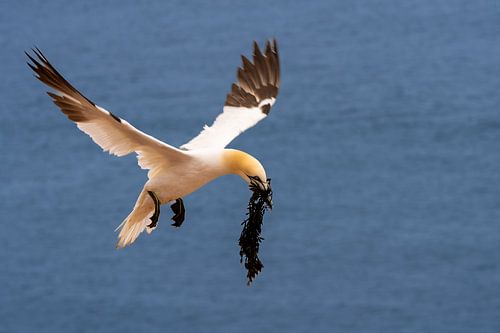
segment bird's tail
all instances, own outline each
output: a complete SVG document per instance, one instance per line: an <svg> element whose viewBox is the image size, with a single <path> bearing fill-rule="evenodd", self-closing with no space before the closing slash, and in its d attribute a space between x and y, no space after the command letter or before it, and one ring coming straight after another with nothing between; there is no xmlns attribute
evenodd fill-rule
<svg viewBox="0 0 500 333"><path fill-rule="evenodd" d="M150 218L154 213L154 203L148 194L144 189L140 194L132 211L117 228L115 231L121 230L118 236L119 240L117 244L117 248L122 248L133 243L142 232L146 229L149 235L155 228L149 228L148 226L151 222Z"/></svg>

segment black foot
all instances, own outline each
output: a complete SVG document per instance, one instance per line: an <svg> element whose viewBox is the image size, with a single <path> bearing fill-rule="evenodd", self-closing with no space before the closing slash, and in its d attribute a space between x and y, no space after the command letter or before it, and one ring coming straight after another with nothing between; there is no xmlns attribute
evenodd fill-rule
<svg viewBox="0 0 500 333"><path fill-rule="evenodd" d="M175 203L171 205L171 208L175 215L171 219L175 222L171 225L175 227L180 227L182 224L185 218L185 209L182 198L178 198Z"/></svg>
<svg viewBox="0 0 500 333"><path fill-rule="evenodd" d="M160 201L155 193L151 191L148 191L148 193L152 199L154 203L155 207L155 209L154 213L150 219L151 219L151 224L148 225L149 228L156 228L160 213L160 205L161 205Z"/></svg>

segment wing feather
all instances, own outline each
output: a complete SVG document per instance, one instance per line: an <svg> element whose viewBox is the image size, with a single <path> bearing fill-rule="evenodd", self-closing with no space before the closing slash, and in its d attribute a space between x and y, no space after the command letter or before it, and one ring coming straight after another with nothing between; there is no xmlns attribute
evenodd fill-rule
<svg viewBox="0 0 500 333"><path fill-rule="evenodd" d="M237 71L237 83L233 83L230 91L227 95L223 111L215 120L211 126L205 126L201 133L180 148L187 150L210 148L223 148L241 133L255 125L269 114L270 110L276 99L280 83L280 74L279 55L276 40L267 41L264 53L260 50L258 44L254 42L253 62L242 55L242 66Z"/></svg>
<svg viewBox="0 0 500 333"><path fill-rule="evenodd" d="M56 91L56 93L48 92L53 101L69 119L75 122L78 128L91 137L93 141L106 151L117 156L123 156L133 152L137 152L138 163L141 168L150 170L147 176L152 177L161 169L167 167L173 163L189 158L184 152L140 131L127 122L101 107L96 105L77 90L53 67L39 49L32 49L37 59L26 53L31 62L27 64L35 72L38 79Z"/></svg>

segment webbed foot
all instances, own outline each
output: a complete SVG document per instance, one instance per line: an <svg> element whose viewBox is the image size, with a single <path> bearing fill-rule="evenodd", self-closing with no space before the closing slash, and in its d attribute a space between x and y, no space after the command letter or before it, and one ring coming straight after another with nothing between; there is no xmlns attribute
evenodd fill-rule
<svg viewBox="0 0 500 333"><path fill-rule="evenodd" d="M175 227L180 227L182 224L185 218L185 209L182 198L178 198L171 206L171 208L175 215L171 218L171 219L175 222L171 225Z"/></svg>
<svg viewBox="0 0 500 333"><path fill-rule="evenodd" d="M154 214L151 216L150 221L151 219L151 224L148 225L149 228L156 228L160 213L160 205L161 205L160 201L155 193L151 191L148 191L148 193L152 199L154 203L155 209Z"/></svg>

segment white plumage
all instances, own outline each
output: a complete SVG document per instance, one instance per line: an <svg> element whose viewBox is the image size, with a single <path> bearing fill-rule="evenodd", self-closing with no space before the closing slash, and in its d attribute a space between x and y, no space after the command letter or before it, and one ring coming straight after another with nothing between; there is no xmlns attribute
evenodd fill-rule
<svg viewBox="0 0 500 333"><path fill-rule="evenodd" d="M118 156L122 156L136 152L140 168L148 169L148 180L140 194L132 211L119 226L120 232L117 246L122 247L133 243L142 231L147 230L149 234L157 226L152 224L153 216L156 211L154 195L158 198L160 205L179 199L183 209L182 198L214 179L223 175L232 173L240 175L248 184L252 178L259 179L264 188L266 179L265 171L260 162L248 154L237 150L224 149L234 138L266 117L275 101L279 86L279 61L276 41L266 43L265 53L261 52L255 42L253 62L242 56L243 66L238 69L238 82L232 86L231 92L227 96L223 111L210 127L206 126L198 135L179 149L163 142L137 129L127 122L95 104L84 96L62 77L38 49L33 50L37 59L27 54L31 61L29 65L37 75L38 79L54 89L56 93L48 93L64 114L105 151Z"/></svg>
<svg viewBox="0 0 500 333"><path fill-rule="evenodd" d="M247 129L255 125L267 116L267 115L263 113L259 107L248 108L229 106L225 106L222 113L218 115L213 124L210 126L205 125L200 134L192 139L187 143L181 146L181 149L193 150L193 149L216 148L224 148L235 138ZM274 98L270 105L274 104Z"/></svg>

